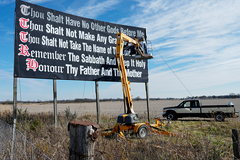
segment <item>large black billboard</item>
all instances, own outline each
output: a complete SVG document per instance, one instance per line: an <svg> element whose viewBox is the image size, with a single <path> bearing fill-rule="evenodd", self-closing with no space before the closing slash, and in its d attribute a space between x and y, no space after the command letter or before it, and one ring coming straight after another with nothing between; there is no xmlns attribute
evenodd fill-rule
<svg viewBox="0 0 240 160"><path fill-rule="evenodd" d="M16 0L15 19L15 36L14 71L14 77L36 78L74 80L101 81L120 81L120 78L115 56L116 46L116 37L118 32L122 32L132 38L136 37L146 36L146 29L135 27L105 22L72 15L61 12L36 5L22 1ZM148 82L148 67L147 60L135 60L133 56L124 55L125 64L129 81L136 82Z"/></svg>

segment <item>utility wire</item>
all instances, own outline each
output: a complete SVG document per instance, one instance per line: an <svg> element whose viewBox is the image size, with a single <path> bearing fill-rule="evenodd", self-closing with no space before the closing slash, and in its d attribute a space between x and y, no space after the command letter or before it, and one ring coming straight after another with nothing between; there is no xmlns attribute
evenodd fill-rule
<svg viewBox="0 0 240 160"><path fill-rule="evenodd" d="M193 95L191 93L184 84L173 70L165 60L161 55L156 49L153 45L153 47L154 49L165 63L172 72L180 82L191 96L193 97Z"/></svg>

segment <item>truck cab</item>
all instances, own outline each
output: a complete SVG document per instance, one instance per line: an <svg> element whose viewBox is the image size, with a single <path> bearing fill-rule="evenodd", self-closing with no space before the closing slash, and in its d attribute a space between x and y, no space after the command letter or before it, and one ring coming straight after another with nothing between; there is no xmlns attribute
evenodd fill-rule
<svg viewBox="0 0 240 160"><path fill-rule="evenodd" d="M200 100L186 100L184 101L183 101L178 105L174 107L167 107L163 108L163 111L162 116L167 118L168 119L173 120L177 120L178 118L187 117L197 117L210 118L215 117L216 121L224 121L225 117L234 118L232 117L237 117L235 114L239 112L235 111L234 104L231 102L228 103L228 105L212 105L202 106L202 104Z"/></svg>
<svg viewBox="0 0 240 160"><path fill-rule="evenodd" d="M198 116L198 115L200 112L201 101L197 100L184 100L186 101L182 101L179 105L172 107L165 107L163 110L163 117L167 117L165 118L172 120L177 120L177 118L187 117Z"/></svg>

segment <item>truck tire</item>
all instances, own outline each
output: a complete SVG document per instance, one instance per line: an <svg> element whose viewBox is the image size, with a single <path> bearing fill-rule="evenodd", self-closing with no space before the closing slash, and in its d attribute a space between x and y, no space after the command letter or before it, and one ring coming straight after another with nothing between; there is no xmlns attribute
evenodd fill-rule
<svg viewBox="0 0 240 160"><path fill-rule="evenodd" d="M138 128L137 134L139 138L143 139L147 137L148 133L148 127L144 124L142 125Z"/></svg>
<svg viewBox="0 0 240 160"><path fill-rule="evenodd" d="M220 122L224 121L225 117L223 114L218 112L218 113L215 114L215 120L219 122Z"/></svg>
<svg viewBox="0 0 240 160"><path fill-rule="evenodd" d="M166 114L168 115L166 116L168 120L177 120L177 117L175 113L174 112L170 112Z"/></svg>

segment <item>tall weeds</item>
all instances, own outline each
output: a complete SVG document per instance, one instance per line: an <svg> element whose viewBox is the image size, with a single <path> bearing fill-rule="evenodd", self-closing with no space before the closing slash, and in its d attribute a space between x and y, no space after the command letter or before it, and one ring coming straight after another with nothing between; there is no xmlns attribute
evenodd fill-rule
<svg viewBox="0 0 240 160"><path fill-rule="evenodd" d="M135 136L126 135L127 142L115 136L108 138L99 136L95 145L95 159L173 159L192 159L196 160L209 159L233 159L233 152L231 134L231 129L235 128L240 129L240 122L236 119L226 119L226 122L217 122L210 120L185 120L173 121L168 127L168 131L181 134L183 138L177 137L170 137L151 133L146 139L139 139ZM21 131L27 138L31 142L40 150L49 157L53 159L68 159L69 151L69 133L67 127L68 122L71 120L88 121L92 121L96 123L97 117L94 115L89 114L80 116L71 113L69 107L63 112L58 114L58 125L56 129L53 124L54 120L53 113L43 113L29 114L27 110L23 111L19 109L17 120L17 129ZM107 115L105 116L101 116L101 120L100 129L112 128L116 123L116 117ZM8 123L12 123L12 112L8 111L0 112L0 119Z"/></svg>

